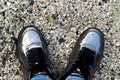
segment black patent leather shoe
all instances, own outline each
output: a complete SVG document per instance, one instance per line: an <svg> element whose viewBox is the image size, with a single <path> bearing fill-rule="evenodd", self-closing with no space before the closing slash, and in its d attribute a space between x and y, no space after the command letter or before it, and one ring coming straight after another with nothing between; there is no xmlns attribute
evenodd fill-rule
<svg viewBox="0 0 120 80"><path fill-rule="evenodd" d="M16 54L19 59L19 60L21 64L21 68L23 72L24 78L24 80L29 80L36 74L41 72L48 75L52 78L54 78L53 75L53 74L50 68L49 63L50 62L47 55L47 50L46 50L42 36L39 30L35 27L31 25L32 26L29 26L23 27L18 36L18 40L16 44L17 44L17 54Z"/></svg>
<svg viewBox="0 0 120 80"><path fill-rule="evenodd" d="M83 76L81 77L85 80L92 80L92 75L94 74L98 67L100 63L103 56L104 42L104 38L103 34L99 29L95 28L90 28L86 30L80 35L80 36L77 41L74 48L73 52L71 53L69 62L63 73L61 74L60 78L61 80L65 80L65 79L68 75L72 75L72 73L78 73L77 69L78 70L79 68L79 74Z"/></svg>

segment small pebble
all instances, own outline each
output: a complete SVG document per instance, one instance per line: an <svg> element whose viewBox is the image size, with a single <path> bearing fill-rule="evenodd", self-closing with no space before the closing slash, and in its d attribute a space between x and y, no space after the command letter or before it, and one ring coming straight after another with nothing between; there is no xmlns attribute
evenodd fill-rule
<svg viewBox="0 0 120 80"><path fill-rule="evenodd" d="M61 38L57 41L61 44L63 42L65 42L64 38Z"/></svg>

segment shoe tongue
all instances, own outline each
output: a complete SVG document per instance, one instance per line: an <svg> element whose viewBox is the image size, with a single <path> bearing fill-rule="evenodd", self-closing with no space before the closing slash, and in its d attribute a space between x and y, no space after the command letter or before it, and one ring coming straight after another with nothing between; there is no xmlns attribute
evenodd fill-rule
<svg viewBox="0 0 120 80"><path fill-rule="evenodd" d="M92 65L95 59L95 52L85 47L83 47L79 54L79 60L82 66L83 65L88 66L88 65Z"/></svg>
<svg viewBox="0 0 120 80"><path fill-rule="evenodd" d="M79 63L78 61L79 65L79 69L80 67L81 74L83 74L85 79L86 80L90 79L91 80L91 76L89 70L93 68L94 63L95 59L95 52L89 49L90 48L83 47L79 54Z"/></svg>
<svg viewBox="0 0 120 80"><path fill-rule="evenodd" d="M41 48L33 48L29 50L28 49L27 55L28 59L28 63L31 69L36 69L34 70L39 69L37 70L41 69L45 69L42 67L44 67L45 61L45 56Z"/></svg>

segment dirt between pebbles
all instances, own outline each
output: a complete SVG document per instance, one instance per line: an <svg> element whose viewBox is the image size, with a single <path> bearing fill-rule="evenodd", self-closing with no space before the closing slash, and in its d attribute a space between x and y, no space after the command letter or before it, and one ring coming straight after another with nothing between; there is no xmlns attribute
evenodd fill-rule
<svg viewBox="0 0 120 80"><path fill-rule="evenodd" d="M96 27L98 28L104 33L105 41L104 56L101 62L100 67L94 75L93 78L95 80L120 80L120 1L118 0L0 0L0 80L23 80L23 73L22 73L20 68L20 64L14 53L15 49L15 43L14 45L11 39L11 35L13 32L17 38L18 34L19 33L23 26L32 25L33 25L37 26L40 30L42 34L45 39L50 60L51 58L52 63L51 65L54 72L57 73L61 73L64 69L68 62L69 56L79 35L86 29L90 27Z"/></svg>

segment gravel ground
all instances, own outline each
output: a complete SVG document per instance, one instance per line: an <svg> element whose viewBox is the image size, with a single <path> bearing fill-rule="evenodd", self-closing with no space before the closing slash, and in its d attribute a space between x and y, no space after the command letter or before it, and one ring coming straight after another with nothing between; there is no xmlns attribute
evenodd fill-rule
<svg viewBox="0 0 120 80"><path fill-rule="evenodd" d="M120 27L120 1L118 0L33 0L0 0L0 80L23 80L22 75L23 75L19 67L20 67L19 61L16 58L14 53L15 49L15 44L12 43L11 36L12 32L16 34L15 35L17 38L19 32L23 26L32 25L34 25L38 27L41 31L44 37L45 38L49 56L50 57L52 62L53 62L52 67L55 72L56 73L60 73L65 67L68 62L69 55L71 52L77 39L82 32L89 27L96 27L102 30L105 35L105 46L104 57L100 65L100 66L99 70L95 73L94 78L94 80L120 80Z"/></svg>

